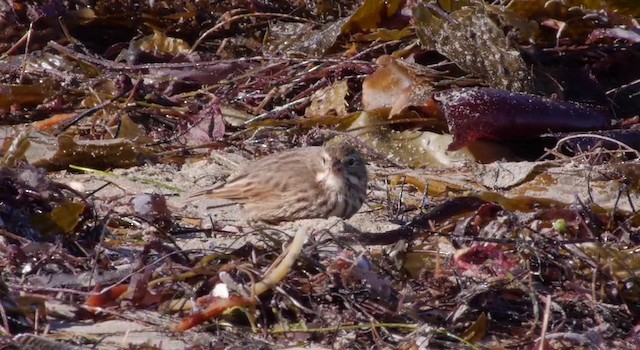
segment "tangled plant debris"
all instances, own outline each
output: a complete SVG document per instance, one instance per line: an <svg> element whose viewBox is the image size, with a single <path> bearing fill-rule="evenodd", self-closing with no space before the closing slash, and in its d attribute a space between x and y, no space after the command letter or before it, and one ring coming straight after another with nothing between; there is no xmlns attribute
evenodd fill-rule
<svg viewBox="0 0 640 350"><path fill-rule="evenodd" d="M97 1L91 4L53 0L48 2L0 2L0 126L2 162L0 169L0 263L2 267L0 337L2 348L195 349L246 347L389 348L525 348L548 349L599 348L633 349L638 347L640 267L638 134L640 115L640 5L630 1L480 1L418 2L404 1L217 2ZM370 178L367 204L350 220L305 220L273 226L247 222L238 208L223 201L183 202L189 194L221 182L249 160L294 147L323 144L334 137L347 138L368 158Z"/></svg>

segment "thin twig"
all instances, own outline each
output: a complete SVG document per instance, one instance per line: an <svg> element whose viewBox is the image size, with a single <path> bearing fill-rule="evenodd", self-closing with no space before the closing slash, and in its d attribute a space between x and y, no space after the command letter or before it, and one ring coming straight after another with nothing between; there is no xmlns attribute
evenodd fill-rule
<svg viewBox="0 0 640 350"><path fill-rule="evenodd" d="M601 135L593 134L576 134L574 135L570 135L563 138L558 141L554 149L559 149L562 145L568 141L573 139L584 138L593 138L602 140L614 143L626 150L622 151L635 154L638 159L640 159L640 152L636 150L630 146L624 143L613 138Z"/></svg>
<svg viewBox="0 0 640 350"><path fill-rule="evenodd" d="M545 306L544 310L542 323L541 328L541 334L539 339L539 343L538 350L544 350L545 348L545 336L546 336L549 323L550 315L551 300L551 296L547 295L545 299L544 297L545 302Z"/></svg>
<svg viewBox="0 0 640 350"><path fill-rule="evenodd" d="M345 63L345 59L339 58L288 58L263 56L243 57L234 59L218 60L198 62L166 63L156 63L132 65L120 63L94 57L74 51L53 41L49 41L48 46L61 53L82 61L104 67L109 70L124 72L136 72L142 70L174 69L191 68L202 68L224 64L251 62L255 62L274 61L278 63ZM376 64L373 62L362 60L350 60L347 62L371 66Z"/></svg>
<svg viewBox="0 0 640 350"><path fill-rule="evenodd" d="M26 44L25 42L24 58L20 74L19 81L22 85L23 81L24 73L25 73L27 65L27 60L29 49L29 47L33 30L33 22L31 22L29 26L29 29L27 33Z"/></svg>
<svg viewBox="0 0 640 350"><path fill-rule="evenodd" d="M308 96L295 100L283 105L277 107L269 111L252 118L245 122L244 123L245 126L248 126L262 120L267 119L273 115L291 108L299 104L305 103L311 101L311 96Z"/></svg>
<svg viewBox="0 0 640 350"><path fill-rule="evenodd" d="M311 23L315 24L317 22L307 19L293 16L285 14L275 13L248 13L234 16L229 18L224 21L217 24L213 27L204 32L196 41L191 47L190 52L194 52L195 50L205 38L218 30L223 27L237 20L248 18L266 17L269 18L281 18L297 20L297 21Z"/></svg>
<svg viewBox="0 0 640 350"><path fill-rule="evenodd" d="M56 136L62 133L72 126L79 122L81 120L91 115L117 100L126 94L126 91L123 90L116 95L112 98L89 109L84 111L73 118L66 121L59 126L57 131L55 134Z"/></svg>

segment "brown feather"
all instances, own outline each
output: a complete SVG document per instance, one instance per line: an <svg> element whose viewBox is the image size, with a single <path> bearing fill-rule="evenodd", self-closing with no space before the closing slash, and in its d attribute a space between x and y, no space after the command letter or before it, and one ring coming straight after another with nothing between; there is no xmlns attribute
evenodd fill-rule
<svg viewBox="0 0 640 350"><path fill-rule="evenodd" d="M272 222L287 221L310 218L325 218L331 216L350 217L359 209L365 199L367 178L366 168L359 154L351 146L339 145L327 147L308 147L289 150L262 158L246 166L228 180L224 185L198 192L191 196L189 200L207 197L232 200L243 204L250 218ZM336 172L332 167L343 169Z"/></svg>

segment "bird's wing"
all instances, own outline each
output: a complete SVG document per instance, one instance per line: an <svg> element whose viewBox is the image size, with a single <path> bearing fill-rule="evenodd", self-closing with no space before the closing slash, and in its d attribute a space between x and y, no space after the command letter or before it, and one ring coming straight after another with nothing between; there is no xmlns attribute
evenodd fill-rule
<svg viewBox="0 0 640 350"><path fill-rule="evenodd" d="M249 201L276 201L287 192L303 190L305 186L312 186L316 185L314 181L316 173L318 170L316 165L309 160L312 158L321 157L322 147L310 147L301 152L297 149L281 152L278 157L266 157L250 164L228 179L225 184L198 192L189 197L189 201L204 197L219 198L237 201L242 203ZM290 157L282 157L286 155Z"/></svg>

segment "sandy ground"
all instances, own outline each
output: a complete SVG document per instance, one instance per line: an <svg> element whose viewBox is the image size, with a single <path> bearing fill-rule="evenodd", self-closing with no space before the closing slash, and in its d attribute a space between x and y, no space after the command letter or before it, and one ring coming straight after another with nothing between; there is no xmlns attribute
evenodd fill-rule
<svg viewBox="0 0 640 350"><path fill-rule="evenodd" d="M281 234L292 235L301 228L317 232L327 230L336 235L343 234L349 226L364 232L383 232L398 226L390 222L387 212L375 203L385 203L388 193L397 200L401 186L390 188L385 182L390 174L412 175L430 184L430 191L435 191L443 184L472 192L494 191L508 197L527 196L552 199L565 203L572 203L578 197L585 201L590 197L603 208L613 208L623 182L619 171L610 167L589 167L577 164L529 163L495 163L490 165L469 164L458 168L417 170L385 168L370 164L370 205L365 205L354 217L345 221L334 218L326 220L306 220L279 225L272 230ZM175 237L182 249L220 249L231 246L237 246L256 238L244 220L242 210L236 205L220 206L228 201L208 199L186 202L185 196L224 180L239 165L245 164L248 160L237 154L220 154L181 166L155 165L113 171L115 176L107 176L61 172L52 174L53 178L82 190L91 191L107 183L112 184L97 192L95 199L99 209L105 211L131 212L131 199L142 193L161 193L167 196L171 209L182 218L181 224L207 228L214 222L229 234L208 237L203 233L187 234ZM167 330L170 325L179 320L177 316L161 315L151 312L136 310L127 315L96 323L77 324L54 321L49 330L66 334L71 337L83 337L101 339L99 349L114 349L124 347L131 343L145 343L159 346L163 349L180 349L192 344L206 344L215 340L210 333L194 330L178 335ZM405 201L418 203L424 195L407 187L402 192ZM46 306L64 314L68 307L52 302ZM629 201L623 200L618 203L618 209L630 210ZM632 200L637 201L637 195L630 195ZM43 283L57 284L50 280ZM634 172L638 165L632 164ZM76 276L80 282L83 276ZM64 285L64 277L59 284Z"/></svg>

